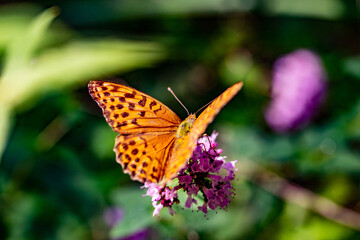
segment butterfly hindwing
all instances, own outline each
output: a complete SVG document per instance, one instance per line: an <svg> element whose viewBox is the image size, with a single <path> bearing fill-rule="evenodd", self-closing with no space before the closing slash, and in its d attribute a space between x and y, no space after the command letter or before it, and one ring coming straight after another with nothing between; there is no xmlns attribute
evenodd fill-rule
<svg viewBox="0 0 360 240"><path fill-rule="evenodd" d="M114 149L116 156L116 161L122 165L124 173L128 173L131 177L131 179L143 182L147 181L154 182L159 182L164 174L165 164L171 154L175 140L174 134L165 134L144 133L128 135L120 135L116 137Z"/></svg>

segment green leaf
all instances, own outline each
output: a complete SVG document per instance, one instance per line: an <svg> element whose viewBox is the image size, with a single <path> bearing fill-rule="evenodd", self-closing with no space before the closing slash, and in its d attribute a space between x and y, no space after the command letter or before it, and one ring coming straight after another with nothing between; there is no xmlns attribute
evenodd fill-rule
<svg viewBox="0 0 360 240"><path fill-rule="evenodd" d="M25 102L30 98L37 96L41 93L47 92L51 90L61 89L66 86L73 85L95 78L106 75L118 73L138 67L148 65L153 62L160 59L162 51L159 46L148 43L136 43L128 41L114 40L93 40L95 41L77 42L71 43L61 48L49 50L40 55L33 63L18 69L10 73L3 77L0 83L0 100L9 107L16 107Z"/></svg>
<svg viewBox="0 0 360 240"><path fill-rule="evenodd" d="M119 207L124 208L125 212L123 219L111 230L110 236L113 238L124 237L132 234L138 231L146 228L150 226L154 221L152 214L153 208L151 204L151 196L142 196L145 192L139 189L127 188L123 188L115 191L112 196L114 203Z"/></svg>
<svg viewBox="0 0 360 240"><path fill-rule="evenodd" d="M136 0L121 0L123 1L110 2L107 5L97 1L89 1L85 2L79 1L71 4L72 12L76 13L81 12L86 12L87 14L82 15L81 18L77 19L78 23L84 24L104 22L114 20L114 19L139 18L154 16L190 14L199 15L215 13L238 12L246 11L253 8L255 6L254 1L244 0L246 1L228 0L200 0L196 1L188 0L175 1L159 0L150 0L146 1Z"/></svg>
<svg viewBox="0 0 360 240"><path fill-rule="evenodd" d="M348 58L348 59L344 61L344 70L348 73L354 76L359 79L360 79L360 56L356 57Z"/></svg>
<svg viewBox="0 0 360 240"><path fill-rule="evenodd" d="M10 125L10 114L7 107L1 107L0 110L0 164L1 162L1 157L6 145L7 139L9 133Z"/></svg>
<svg viewBox="0 0 360 240"><path fill-rule="evenodd" d="M143 66L147 66L163 57L163 50L160 46L150 43L143 43L111 39L102 39L86 41L71 42L55 49L43 49L40 55L35 55L39 44L43 39L46 31L50 24L57 14L57 8L52 8L45 11L30 24L25 34L13 40L9 45L3 74L0 78L0 101L11 113L16 107L16 110L27 108L34 103L34 98L38 98L49 91L60 90L68 86L82 84L83 87L89 80L126 71ZM0 155L3 150L5 144L7 132L9 131L8 119L6 111L2 110L0 134Z"/></svg>
<svg viewBox="0 0 360 240"><path fill-rule="evenodd" d="M93 135L91 139L91 149L93 149L94 153L100 158L113 158L114 156L113 148L114 144L114 140L117 134L109 128L108 124L106 124L104 120L104 124L102 124L98 126L94 129L94 131Z"/></svg>
<svg viewBox="0 0 360 240"><path fill-rule="evenodd" d="M4 4L0 9L0 49L2 50L9 42L18 37L23 35L32 19L40 12L38 8L33 5L29 4L22 4L20 5L8 5L4 6Z"/></svg>
<svg viewBox="0 0 360 240"><path fill-rule="evenodd" d="M348 229L340 225L334 223L330 221L317 217L313 217L305 222L302 226L291 226L288 220L284 225L285 226L284 230L280 232L280 235L278 239L283 240L299 240L306 239L327 240L350 239L351 233Z"/></svg>
<svg viewBox="0 0 360 240"><path fill-rule="evenodd" d="M123 237L128 236L146 228L151 224L153 220L152 217L151 213L148 212L147 211L145 215L143 210L139 209L134 209L136 210L129 212L128 210L125 214L124 217L121 222L118 223L111 231L110 236L113 238Z"/></svg>
<svg viewBox="0 0 360 240"><path fill-rule="evenodd" d="M341 1L337 0L318 0L315 2L311 0L304 0L300 1L292 0L269 0L267 1L263 1L266 7L267 7L267 11L273 14L285 15L296 16L301 16L314 17L328 19L336 19L344 15L345 11L345 6Z"/></svg>
<svg viewBox="0 0 360 240"><path fill-rule="evenodd" d="M46 31L51 23L58 14L58 8L50 8L41 14L32 22L27 30L22 36L11 42L10 46L7 50L7 58L5 67L3 75L11 74L11 72L15 71L27 64L32 59L33 55L37 49L39 43L42 39ZM2 81L11 80L5 77ZM12 79L11 81L16 81Z"/></svg>

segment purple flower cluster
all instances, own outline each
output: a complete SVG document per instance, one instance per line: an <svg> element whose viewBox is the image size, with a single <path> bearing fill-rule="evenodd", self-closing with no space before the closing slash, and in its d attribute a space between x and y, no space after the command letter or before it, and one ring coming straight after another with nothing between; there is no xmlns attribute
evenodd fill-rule
<svg viewBox="0 0 360 240"><path fill-rule="evenodd" d="M298 129L307 124L313 116L323 99L326 91L326 76L320 59L316 54L308 50L300 49L289 54L277 60L274 65L271 95L272 99L265 113L265 118L270 127L279 132L286 132Z"/></svg>
<svg viewBox="0 0 360 240"><path fill-rule="evenodd" d="M177 191L181 190L181 189L187 193L188 197L185 203L185 207L191 208L192 204L198 204L196 198L203 199L203 204L198 206L198 210L202 211L206 214L208 212L208 208L213 210L219 207L221 209L225 209L229 203L231 198L234 194L230 181L235 178L235 163L238 161L226 162L224 156L220 156L222 149L217 149L217 144L215 140L218 134L214 133L210 136L206 135L200 138L197 143L197 146L186 166L180 171L177 178L178 183L173 189L167 186L163 188L154 183L146 183L144 187L148 188L147 195L152 196L153 205L155 208L153 215L157 215L162 207L168 207L170 214L174 214L172 207L174 203L179 203L179 199L177 197Z"/></svg>

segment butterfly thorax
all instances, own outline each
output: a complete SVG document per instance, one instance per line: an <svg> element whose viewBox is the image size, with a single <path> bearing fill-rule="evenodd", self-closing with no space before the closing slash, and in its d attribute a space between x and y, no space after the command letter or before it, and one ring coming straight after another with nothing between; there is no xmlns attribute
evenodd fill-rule
<svg viewBox="0 0 360 240"><path fill-rule="evenodd" d="M188 135L191 130L192 127L195 121L196 117L196 115L194 114L190 114L179 126L177 130L176 135L177 138L181 138Z"/></svg>

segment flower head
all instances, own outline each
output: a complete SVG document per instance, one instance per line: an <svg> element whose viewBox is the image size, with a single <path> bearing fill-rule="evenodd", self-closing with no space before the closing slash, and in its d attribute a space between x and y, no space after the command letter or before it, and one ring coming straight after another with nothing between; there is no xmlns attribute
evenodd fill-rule
<svg viewBox="0 0 360 240"><path fill-rule="evenodd" d="M169 212L172 216L175 212L171 209L173 204L178 202L177 193L176 194L176 189L168 187L161 188L160 186L155 183L147 183L146 181L143 187L148 188L147 192L144 196L148 195L153 197L152 198L152 204L155 209L153 213L153 216L158 215L160 211L163 207L168 207L169 211Z"/></svg>
<svg viewBox="0 0 360 240"><path fill-rule="evenodd" d="M163 207L168 207L171 214L175 213L172 208L174 203L179 203L177 196L177 191L182 190L186 192L188 197L185 203L185 208L190 208L194 203L195 205L199 202L195 198L202 198L204 202L201 206L197 206L198 210L202 211L206 214L208 212L208 208L213 210L217 208L225 209L229 203L231 198L234 194L230 181L235 178L235 161L231 162L226 162L224 156L220 156L222 150L216 148L218 144L215 141L218 134L214 133L210 136L205 135L197 141L197 146L186 166L180 171L177 178L178 184L173 188L166 187L162 188L154 183L145 183L144 187L148 188L147 195L152 196L153 205L155 209L153 215L157 215Z"/></svg>
<svg viewBox="0 0 360 240"><path fill-rule="evenodd" d="M302 49L293 52L279 59L275 62L274 67L271 95L272 99L266 111L265 116L266 120L270 127L279 132L285 132L297 129L307 124L313 116L321 103L324 97L326 89L326 76L320 60L316 54L308 50Z"/></svg>

